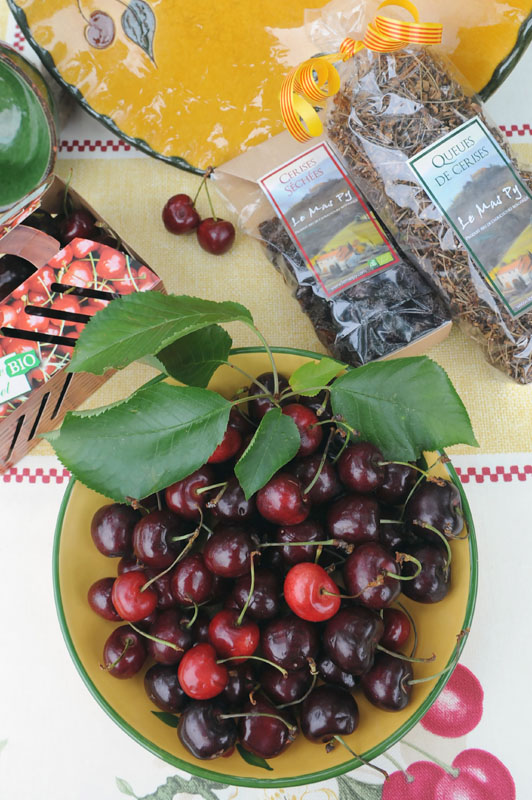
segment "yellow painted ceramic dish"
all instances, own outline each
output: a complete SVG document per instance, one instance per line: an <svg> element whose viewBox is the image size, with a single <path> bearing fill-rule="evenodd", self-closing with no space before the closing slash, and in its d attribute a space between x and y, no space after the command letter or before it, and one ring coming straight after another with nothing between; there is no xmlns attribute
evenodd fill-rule
<svg viewBox="0 0 532 800"><path fill-rule="evenodd" d="M285 753L270 761L271 771L246 763L236 751L231 757L207 761L197 760L183 748L174 730L152 713L157 709L149 702L143 687L143 671L130 680L118 680L100 669L104 643L114 626L89 609L86 591L95 580L116 573L116 562L102 556L94 547L90 533L91 517L100 506L111 501L72 480L66 493L58 519L54 549L54 585L57 609L64 637L75 664L89 690L108 714L135 740L170 764L205 778L233 785L269 787L305 784L343 774L359 765L342 746L327 754L324 746L314 745L300 735ZM460 488L469 535L467 539L452 542L452 583L450 592L443 601L434 605L425 605L402 598L415 620L419 639L418 654L436 654L435 662L414 665L415 677L431 676L455 661L465 641L461 632L470 627L475 602L477 583L477 561L475 535L468 506L459 481L450 464L438 464L437 473L453 481ZM356 697L360 710L359 729L346 739L353 749L371 759L391 747L420 719L434 701L449 677L448 673L441 677L414 686L411 703L402 712L390 713L376 709L357 691ZM253 349L234 352L232 360L250 374L257 375L270 367L266 355ZM223 366L216 373L209 387L229 397L246 381L234 370ZM322 356L301 351L277 349L275 357L280 372L288 376L309 357L318 358ZM434 454L426 454L429 464L435 460Z"/></svg>
<svg viewBox="0 0 532 800"><path fill-rule="evenodd" d="M315 49L304 29L304 9L324 7L325 0L235 0L230 4L207 0L185 3L174 0L7 0L21 28L49 70L92 113L116 133L147 152L187 169L199 169L222 163L281 130L278 95L282 79L290 67L313 54ZM466 4L459 0L436 3L432 0L416 0L422 19L444 23L444 44L449 55L477 91L491 92L513 67L532 34L532 0L471 0Z"/></svg>

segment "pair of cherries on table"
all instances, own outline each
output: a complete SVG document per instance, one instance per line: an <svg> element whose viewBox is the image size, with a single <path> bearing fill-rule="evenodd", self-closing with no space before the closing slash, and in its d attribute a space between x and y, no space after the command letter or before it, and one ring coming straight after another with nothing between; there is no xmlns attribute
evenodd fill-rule
<svg viewBox="0 0 532 800"><path fill-rule="evenodd" d="M311 741L325 741L352 732L358 723L358 708L351 692L359 683L366 696L379 707L396 711L409 701L412 664L387 652L402 648L410 633L410 620L402 610L390 607L401 591L419 602L434 602L445 597L450 581L448 554L438 530L454 537L462 528L457 490L447 481L418 481L419 473L413 466L387 463L375 446L363 441L348 445L335 461L324 446L323 426L317 425L323 398L284 405L301 432L299 456L247 501L232 469L252 429L247 418L233 412L225 437L206 466L164 491L164 507L145 514L117 503L99 510L91 523L94 542L105 555L121 556L117 578L103 578L88 591L92 607L108 619L127 621L110 635L104 649L104 663L112 676L129 677L140 670L148 653L157 663L149 668L144 679L148 695L161 709L181 714L178 730L182 743L198 758L212 758L229 750L238 736L243 747L267 759L282 752L294 738L296 727L291 706L298 706L301 729ZM263 398L250 401L248 413L255 424L267 410ZM397 517L407 497L403 523L381 523L384 504L386 516ZM206 519L214 529L203 542L199 530ZM271 662L256 674L257 657ZM330 575L342 574L345 590ZM284 599L278 576L284 574ZM405 553L399 562L392 553ZM258 378L263 385L272 376ZM346 592L356 600L339 597ZM326 685L315 685L318 676Z"/></svg>

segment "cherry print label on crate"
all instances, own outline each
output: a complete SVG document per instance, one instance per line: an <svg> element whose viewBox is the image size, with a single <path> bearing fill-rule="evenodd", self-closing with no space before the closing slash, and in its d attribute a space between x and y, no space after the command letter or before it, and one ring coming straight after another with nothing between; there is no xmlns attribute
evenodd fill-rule
<svg viewBox="0 0 532 800"><path fill-rule="evenodd" d="M480 118L475 117L409 159L409 165L427 193L447 219L488 282L513 316L518 316L532 307L532 197L506 157Z"/></svg>
<svg viewBox="0 0 532 800"><path fill-rule="evenodd" d="M259 179L259 184L296 244L326 296L331 297L341 292L349 286L373 275L399 262L399 257L387 240L382 229L329 146L325 143L320 143Z"/></svg>

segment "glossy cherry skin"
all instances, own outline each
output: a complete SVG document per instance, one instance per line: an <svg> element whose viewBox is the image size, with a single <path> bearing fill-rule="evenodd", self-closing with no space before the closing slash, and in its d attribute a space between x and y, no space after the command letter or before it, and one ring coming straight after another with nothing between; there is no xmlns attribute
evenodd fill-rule
<svg viewBox="0 0 532 800"><path fill-rule="evenodd" d="M308 407L299 403L290 403L282 408L282 413L290 417L296 425L300 436L301 442L297 455L301 457L309 456L315 452L321 443L323 436L323 428L317 424L319 421L315 413Z"/></svg>
<svg viewBox="0 0 532 800"><path fill-rule="evenodd" d="M393 608L384 608L382 617L384 624L384 631L379 644L386 648L393 650L400 650L403 645L407 642L411 631L411 624L407 615L399 609Z"/></svg>
<svg viewBox="0 0 532 800"><path fill-rule="evenodd" d="M278 709L261 696L255 698L255 704L248 702L243 706L243 713L249 712L250 715L261 714L269 714L281 716L294 728L290 728L280 720L264 716L249 716L239 720L239 726L240 742L245 749L264 759L271 759L283 753L294 739L297 731L295 727L292 715L286 711Z"/></svg>
<svg viewBox="0 0 532 800"><path fill-rule="evenodd" d="M255 576L254 591L246 612L250 617L256 620L265 620L273 618L279 613L280 605L280 592L279 583L276 576L270 569L255 569ZM251 583L251 575L245 575L236 580L230 597L237 609L242 609L247 601Z"/></svg>
<svg viewBox="0 0 532 800"><path fill-rule="evenodd" d="M259 397L249 401L248 408L250 418L258 423L264 416L274 405L271 400L266 397ZM273 394L274 388L274 378L272 372L266 372L259 375L256 380L260 382L263 386L258 386L256 382L250 386L249 395L252 396L265 393L263 387L267 389L269 393ZM280 393L289 387L288 379L279 373L278 380Z"/></svg>
<svg viewBox="0 0 532 800"><path fill-rule="evenodd" d="M464 798L471 800L516 800L516 787L511 774L504 764L492 754L482 749L466 749L459 753L452 762L452 766L460 772L455 776L448 773L441 777L434 792L434 800L460 800Z"/></svg>
<svg viewBox="0 0 532 800"><path fill-rule="evenodd" d="M196 700L207 700L220 694L228 683L229 676L225 665L217 663L217 655L213 646L208 643L201 643L186 651L179 664L178 671L178 678L181 686L186 694Z"/></svg>
<svg viewBox="0 0 532 800"><path fill-rule="evenodd" d="M402 581L402 590L404 594L413 600L424 603L433 603L441 601L447 594L450 588L451 574L451 567L447 565L447 553L441 547L426 545L409 549L409 553L421 562L422 568L419 576L407 581ZM404 563L402 572L405 576L412 575L416 570L414 563Z"/></svg>
<svg viewBox="0 0 532 800"><path fill-rule="evenodd" d="M323 685L313 689L309 696L302 702L300 714L300 724L303 735L309 740L316 743L325 743L331 741L335 735L345 736L351 734L357 728L359 720L359 713L357 704L351 693L339 686L331 686Z"/></svg>
<svg viewBox="0 0 532 800"><path fill-rule="evenodd" d="M377 541L379 533L379 507L375 500L367 495L350 494L336 500L329 508L327 516L327 524L329 533L332 538L339 539L356 544L371 541Z"/></svg>
<svg viewBox="0 0 532 800"><path fill-rule="evenodd" d="M76 238L89 239L95 238L94 234L97 233L95 226L95 218L89 212L84 209L76 209L64 218L59 225L59 231L62 244L65 244Z"/></svg>
<svg viewBox="0 0 532 800"><path fill-rule="evenodd" d="M221 716L225 711L219 703L203 702L196 702L185 709L180 718L177 730L178 737L186 749L196 758L204 760L213 759L228 753L235 745L237 738L237 727L233 719L222 719Z"/></svg>
<svg viewBox="0 0 532 800"><path fill-rule="evenodd" d="M383 573L399 574L399 569L395 560L389 552L377 542L370 542L357 546L353 553L348 556L343 568L343 575L348 594L355 596L359 603L373 609L380 609L390 605L399 596L401 589L401 582ZM378 581L379 579L383 581L376 586L369 586L373 582Z"/></svg>
<svg viewBox="0 0 532 800"><path fill-rule="evenodd" d="M212 513L214 517L220 520L228 522L243 522L253 517L256 509L254 496L247 500L237 478L234 476L228 480L228 484L220 498L212 509Z"/></svg>
<svg viewBox="0 0 532 800"><path fill-rule="evenodd" d="M304 494L299 481L288 473L279 472L256 494L257 510L265 519L278 525L296 525L302 522L307 518L310 511L310 502Z"/></svg>
<svg viewBox="0 0 532 800"><path fill-rule="evenodd" d="M286 676L273 666L266 666L262 671L260 677L261 688L271 701L277 705L298 702L305 694L309 689L312 683L312 675L308 665L299 670L287 672Z"/></svg>
<svg viewBox="0 0 532 800"><path fill-rule="evenodd" d="M294 615L276 619L270 622L263 630L261 636L261 644L264 657L289 671L299 670L307 666L309 658L315 659L318 651L318 634L314 625Z"/></svg>
<svg viewBox="0 0 532 800"><path fill-rule="evenodd" d="M144 677L144 684L145 690L150 700L160 709L172 713L177 713L182 711L189 703L189 699L180 686L177 675L177 671L174 666L168 666L161 664L156 664L148 669Z"/></svg>
<svg viewBox="0 0 532 800"><path fill-rule="evenodd" d="M342 491L342 487L338 478L336 470L332 463L326 460L323 465L316 481L310 490L307 495L312 505L320 505L324 503L329 502L337 496ZM300 483L302 487L306 488L310 485L320 467L321 459L321 455L312 455L294 463L292 469L293 473Z"/></svg>
<svg viewBox="0 0 532 800"><path fill-rule="evenodd" d="M112 603L119 614L124 620L135 622L143 619L152 613L156 609L158 598L155 589L151 586L141 591L148 579L145 573L141 571L132 571L118 576L115 580L112 591Z"/></svg>
<svg viewBox="0 0 532 800"><path fill-rule="evenodd" d="M162 213L162 218L165 228L170 232L174 234L183 234L195 230L199 225L201 220L200 216L195 208L192 198L186 194L178 194L169 198L164 207Z"/></svg>
<svg viewBox="0 0 532 800"><path fill-rule="evenodd" d="M209 464L216 463L220 463L230 460L239 450L242 443L242 437L238 430L229 425L225 432L222 440L208 459Z"/></svg>
<svg viewBox="0 0 532 800"><path fill-rule="evenodd" d="M195 553L187 556L179 562L171 573L170 581L172 593L178 604L188 606L194 603L199 604L204 603L211 598L215 583L213 573L208 570L201 553Z"/></svg>
<svg viewBox="0 0 532 800"><path fill-rule="evenodd" d="M209 253L215 255L220 255L229 251L233 244L235 237L235 229L232 223L219 218L215 220L213 217L202 220L196 230L197 238L198 242L203 249Z"/></svg>
<svg viewBox="0 0 532 800"><path fill-rule="evenodd" d="M121 620L120 616L117 612L112 603L111 595L115 578L111 577L107 577L98 580L92 584L88 591L88 601L92 610L100 616L107 620L116 622Z"/></svg>
<svg viewBox="0 0 532 800"><path fill-rule="evenodd" d="M384 480L375 491L376 496L379 502L388 505L402 505L407 499L409 494L420 475L418 471L412 467L406 466L402 464L392 463L384 465Z"/></svg>
<svg viewBox="0 0 532 800"><path fill-rule="evenodd" d="M211 572L224 578L236 578L249 573L251 554L255 549L255 543L246 529L235 526L225 525L218 526L213 534L207 541L204 547L203 555L206 566Z"/></svg>
<svg viewBox="0 0 532 800"><path fill-rule="evenodd" d="M319 674L322 680L328 684L335 684L351 691L358 685L355 676L340 669L328 655L322 654L316 662Z"/></svg>
<svg viewBox="0 0 532 800"><path fill-rule="evenodd" d="M379 464L385 460L382 453L378 448L369 442L359 441L346 448L338 460L337 467L340 480L349 490L361 493L371 492L378 488L384 481L384 467Z"/></svg>
<svg viewBox="0 0 532 800"><path fill-rule="evenodd" d="M289 571L285 578L284 585L284 594L286 603L297 616L312 622L324 621L334 616L340 607L341 602L339 589L327 572L319 564L308 562L294 565Z"/></svg>
<svg viewBox="0 0 532 800"><path fill-rule="evenodd" d="M416 544L418 540L413 533L408 530L403 523L398 522L394 523L386 523L380 522L379 527L379 542L388 550L393 553L397 551L404 552L407 547ZM397 510L390 508L381 509L381 519L392 519L397 516Z"/></svg>
<svg viewBox="0 0 532 800"><path fill-rule="evenodd" d="M176 558L177 554L184 544L180 542L172 543L171 538L183 535L182 521L177 514L165 509L153 511L146 515L136 524L133 535L133 545L134 555L147 566L159 569L163 569L169 566Z"/></svg>
<svg viewBox="0 0 532 800"><path fill-rule="evenodd" d="M245 619L238 625L239 612L228 609L224 609L215 614L210 623L208 632L209 640L221 658L238 657L246 658L254 653L260 641L260 631L258 625L251 620Z"/></svg>
<svg viewBox="0 0 532 800"><path fill-rule="evenodd" d="M151 568L145 570L148 579L157 578L151 585L155 590L158 598L157 607L159 611L165 610L174 606L176 602L171 587L171 573L168 572L161 574L157 577L159 570Z"/></svg>
<svg viewBox="0 0 532 800"><path fill-rule="evenodd" d="M114 630L106 640L103 653L103 665L111 676L123 679L129 678L139 672L143 665L146 657L146 651L142 636L127 625L122 625ZM112 664L116 664L111 668L107 668Z"/></svg>
<svg viewBox="0 0 532 800"><path fill-rule="evenodd" d="M198 494L196 490L212 485L215 481L215 476L211 467L205 465L187 477L167 487L165 491L165 498L168 508L180 516L188 519L197 520L199 517L199 509L205 506L209 492Z"/></svg>
<svg viewBox="0 0 532 800"><path fill-rule="evenodd" d="M91 522L91 534L94 544L102 554L111 557L120 557L131 553L134 527L141 517L140 512L125 504L114 503L101 507L94 515Z"/></svg>
<svg viewBox="0 0 532 800"><path fill-rule="evenodd" d="M375 657L374 663L368 671L361 676L360 683L366 697L372 704L385 711L399 711L406 707L410 700L412 689L410 682L414 676L411 663L389 655L380 651Z"/></svg>
<svg viewBox="0 0 532 800"><path fill-rule="evenodd" d="M251 662L240 662L236 661L228 668L229 679L227 684L219 697L220 700L232 707L239 707L248 698L250 693L257 685L257 681L253 667Z"/></svg>
<svg viewBox="0 0 532 800"><path fill-rule="evenodd" d="M448 481L439 480L435 481L425 481L415 490L405 509L405 519L412 530L427 542L438 543L440 539L437 534L423 527L418 522L429 524L448 537L460 535L463 529L464 525L460 494L458 488Z"/></svg>
<svg viewBox="0 0 532 800"><path fill-rule="evenodd" d="M331 619L326 624L323 640L325 651L343 671L356 675L361 675L369 670L373 662L375 654L375 649L381 638L384 626L380 616L373 610L363 607L351 607L342 609Z"/></svg>
<svg viewBox="0 0 532 800"><path fill-rule="evenodd" d="M285 565L292 566L299 563L314 561L317 550L317 545L302 545L290 546L290 542L301 542L324 541L325 535L323 528L319 522L313 519L309 519L297 525L284 526L278 529L275 536L277 543L286 543L288 545L279 547L278 550Z"/></svg>
<svg viewBox="0 0 532 800"><path fill-rule="evenodd" d="M176 609L170 608L159 614L149 629L149 633L159 639L167 641L176 646L178 651L171 647L148 639L147 648L150 656L159 663L167 665L175 665L180 662L185 651L192 646L192 635L190 631L182 621L182 616Z"/></svg>
<svg viewBox="0 0 532 800"><path fill-rule="evenodd" d="M200 609L195 620L190 629L195 643L208 643L208 629L210 622L210 617ZM190 610L188 613L191 614Z"/></svg>

